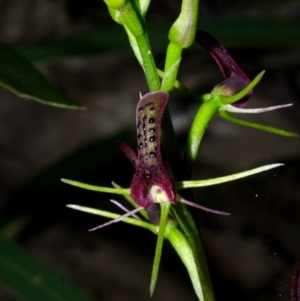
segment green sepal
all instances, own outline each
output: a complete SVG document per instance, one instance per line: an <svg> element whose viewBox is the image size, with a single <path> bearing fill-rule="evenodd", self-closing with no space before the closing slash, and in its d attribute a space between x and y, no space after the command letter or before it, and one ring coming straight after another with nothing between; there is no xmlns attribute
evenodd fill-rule
<svg viewBox="0 0 300 301"><path fill-rule="evenodd" d="M108 218L115 219L121 217L121 215L119 214L113 213L106 211L93 208L79 205L71 204L67 204L66 207L83 212L90 214L97 215ZM141 227L149 230L154 233L158 233L158 226L154 225L153 225L148 222L133 218L129 217L125 218L121 221L132 225Z"/></svg>
<svg viewBox="0 0 300 301"><path fill-rule="evenodd" d="M233 117L227 114L227 112L223 110L219 110L219 115L226 120L240 125L256 129L268 132L274 134L286 137L298 137L298 135L294 133L280 129L273 127L254 123Z"/></svg>
<svg viewBox="0 0 300 301"><path fill-rule="evenodd" d="M61 181L67 184L81 188L88 190L99 192L110 193L125 195L129 195L130 193L130 189L118 188L104 187L93 185L88 184L72 180L66 179L61 179Z"/></svg>
<svg viewBox="0 0 300 301"><path fill-rule="evenodd" d="M226 176L210 179L204 180L197 180L181 181L177 181L176 184L176 188L177 190L190 188L196 188L208 186L216 185L236 180L243 178L272 169L276 168L280 166L281 166L285 165L281 163L277 163L275 164L271 164L262 166L249 170L233 174Z"/></svg>

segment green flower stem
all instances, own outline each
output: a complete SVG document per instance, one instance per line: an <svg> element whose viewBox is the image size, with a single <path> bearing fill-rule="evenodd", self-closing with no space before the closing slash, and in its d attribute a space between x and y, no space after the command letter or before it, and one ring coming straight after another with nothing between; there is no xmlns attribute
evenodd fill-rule
<svg viewBox="0 0 300 301"><path fill-rule="evenodd" d="M231 175L210 179L206 180L184 181L180 181L176 182L176 187L179 191L180 189L193 188L202 187L215 185L227 182L232 181L243 178L259 173L282 166L285 164L279 163L275 164L272 164L263 166L249 170L243 172L237 173Z"/></svg>
<svg viewBox="0 0 300 301"><path fill-rule="evenodd" d="M214 301L213 292L206 264L201 252L196 253L202 260L199 265L199 260L195 257L195 253L191 247L189 242L184 234L176 227L176 223L167 219L170 207L169 203L165 202L162 209L161 219L166 222L159 225L160 226L153 225L147 222L128 217L121 220L123 222L144 228L158 235L158 239L154 265L157 270L152 274L151 281L151 293L153 293L158 271L162 247L164 238L168 239L171 243L182 260L188 271L194 288L199 300L204 301ZM113 219L119 218L121 215L89 207L71 204L68 204L67 207L76 210Z"/></svg>
<svg viewBox="0 0 300 301"><path fill-rule="evenodd" d="M171 42L170 42L167 49L166 59L165 64L164 70L164 75L162 84L161 89L169 92L173 89L177 76L180 63L181 59L182 48L178 45Z"/></svg>
<svg viewBox="0 0 300 301"><path fill-rule="evenodd" d="M202 138L208 125L210 121L214 115L218 110L220 105L218 97L212 98L208 101L203 103L200 107L195 117L190 129L187 140L185 152L185 159L188 172L191 173L193 165L196 159Z"/></svg>
<svg viewBox="0 0 300 301"><path fill-rule="evenodd" d="M191 277L194 288L200 300L204 300L202 297L202 288L199 292L198 286L202 286L205 285L204 292L205 290L204 297L208 296L204 301L210 301L214 300L214 295L212 285L211 285L209 272L207 267L207 263L205 254L198 230L191 214L186 206L178 202L177 205L172 207L175 216L184 232L187 237L190 248L193 254L194 260L198 268L197 272L199 273L199 277L195 275L195 271L192 272L192 267L187 267ZM180 154L170 116L169 112L168 105L164 113L162 124L162 134L161 139L174 175L176 180L185 179L189 178L187 175L186 168ZM199 279L203 279L203 283L199 283ZM186 266L187 262L183 260L183 261Z"/></svg>
<svg viewBox="0 0 300 301"><path fill-rule="evenodd" d="M204 254L198 254L202 260L200 265L195 259L195 253L190 246L189 242L186 238L176 226L174 223L169 222L167 225L165 234L167 239L168 239L178 254L187 269L193 285L194 289L199 301L213 301L215 300L213 291L209 276L206 262Z"/></svg>
<svg viewBox="0 0 300 301"><path fill-rule="evenodd" d="M132 48L138 60L142 65L150 92L151 91L158 91L160 88L160 81L156 69L155 61L154 60L148 37L145 21L143 16L136 2L132 1L127 1L124 5L118 8L109 7L109 11L114 21L123 25L128 36ZM146 7L148 5L145 3Z"/></svg>
<svg viewBox="0 0 300 301"><path fill-rule="evenodd" d="M176 78L181 60L181 58L174 62L174 64L164 73L164 77L161 86L161 90L163 90L169 92L173 90L175 84Z"/></svg>
<svg viewBox="0 0 300 301"><path fill-rule="evenodd" d="M108 193L118 194L125 195L130 195L130 189L118 188L103 187L94 185L86 184L81 182L65 179L61 179L61 181L67 184L81 188L93 191Z"/></svg>
<svg viewBox="0 0 300 301"><path fill-rule="evenodd" d="M162 250L164 240L165 236L165 232L166 226L168 222L168 218L171 205L171 203L169 202L161 202L160 205L161 211L159 229L158 236L155 253L152 271L151 277L150 288L150 296L152 296L154 291L158 275L159 269Z"/></svg>
<svg viewBox="0 0 300 301"><path fill-rule="evenodd" d="M119 217L123 215L113 213L106 211L88 207L77 205L72 204L68 204L67 207L76 210L84 212L91 214L97 215L113 219L119 218ZM153 225L147 222L133 218L127 217L123 219L122 218L122 222L141 227L149 230L157 234L159 226Z"/></svg>
<svg viewBox="0 0 300 301"><path fill-rule="evenodd" d="M136 41L140 52L143 64L143 68L146 78L148 86L150 91L156 91L160 90L160 82L152 52L149 41L147 33L144 34L138 37L136 37Z"/></svg>
<svg viewBox="0 0 300 301"><path fill-rule="evenodd" d="M166 59L164 69L165 71L172 67L173 64L181 58L182 50L182 49L179 45L172 42L170 42L167 48ZM176 80L176 75L175 78Z"/></svg>
<svg viewBox="0 0 300 301"><path fill-rule="evenodd" d="M286 137L298 137L298 135L294 133L280 129L255 123L254 123L236 118L229 115L223 110L219 110L219 115L226 120L240 125L252 128L257 129L268 132L278 135Z"/></svg>

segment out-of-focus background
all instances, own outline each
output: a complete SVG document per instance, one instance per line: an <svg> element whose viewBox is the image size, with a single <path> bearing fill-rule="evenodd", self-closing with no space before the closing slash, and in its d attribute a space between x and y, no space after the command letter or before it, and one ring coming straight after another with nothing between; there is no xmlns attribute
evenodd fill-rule
<svg viewBox="0 0 300 301"><path fill-rule="evenodd" d="M82 190L60 183L62 177L105 186L115 181L127 188L133 174L133 168L117 148L116 141L121 140L135 146L135 108L140 92L147 93L147 87L141 70L129 48L123 28L111 20L102 0L0 0L0 41L20 51L57 87L72 100L84 106L85 110L66 110L42 105L33 101L19 98L4 88L0 87L0 200L1 224L8 220L13 226L11 239L59 273L63 279L69 279L83 292L96 300L112 301L117 300L196 300L187 272L171 247L165 244L159 278L154 296L150 299L148 289L156 238L153 234L126 224L119 223L90 234L86 230L106 220L65 208L69 202L119 212L109 201L112 196ZM216 117L207 130L193 175L195 179L212 178L253 168L264 164L282 162L285 166L272 171L228 184L200 189L195 192L196 200L203 205L231 212L231 217L213 216L203 212L196 213L200 227L218 300L289 300L289 285L293 269L300 260L300 173L300 144L298 138L285 138L235 125ZM247 107L263 107L293 102L293 107L259 115L238 116L250 120L300 133L300 44L299 1L205 1L201 2L200 27L210 32L225 45L239 64L252 79L260 70L267 70ZM200 46L195 45L184 53L179 78L193 92L208 93L222 78L217 66ZM179 14L180 0L161 0L152 2L148 14L150 39L154 41L155 56L159 67L163 66L168 29ZM183 148L189 126L199 106L198 102L175 92L170 101L170 108L179 143ZM0 301L22 300L0 283Z"/></svg>

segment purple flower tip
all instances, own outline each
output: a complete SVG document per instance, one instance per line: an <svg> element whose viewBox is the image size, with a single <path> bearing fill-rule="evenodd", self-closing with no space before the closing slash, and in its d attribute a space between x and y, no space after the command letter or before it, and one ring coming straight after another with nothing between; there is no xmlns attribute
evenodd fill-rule
<svg viewBox="0 0 300 301"><path fill-rule="evenodd" d="M203 30L198 30L196 34L196 41L208 51L219 67L220 70L225 79L226 80L219 84L215 87L221 95L231 96L239 92L247 86L250 82L249 78L237 64L223 45L218 42L213 36ZM239 107L243 107L247 101L253 93L251 90L246 96L237 102L232 105Z"/></svg>

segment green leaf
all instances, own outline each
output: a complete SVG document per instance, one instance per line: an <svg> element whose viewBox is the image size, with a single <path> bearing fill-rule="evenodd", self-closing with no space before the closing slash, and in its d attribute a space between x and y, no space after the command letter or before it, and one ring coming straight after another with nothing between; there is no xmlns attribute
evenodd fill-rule
<svg viewBox="0 0 300 301"><path fill-rule="evenodd" d="M29 254L16 245L0 237L0 280L4 285L8 287L10 291L28 301L79 301L93 301L77 289L62 276L52 271L43 264L34 258Z"/></svg>
<svg viewBox="0 0 300 301"><path fill-rule="evenodd" d="M50 105L58 107L76 109L81 107L74 103L52 86L34 67L28 60L21 56L18 52L11 49L0 42L0 84L22 98L26 98L34 100L44 104Z"/></svg>

